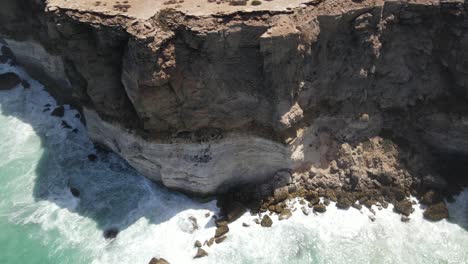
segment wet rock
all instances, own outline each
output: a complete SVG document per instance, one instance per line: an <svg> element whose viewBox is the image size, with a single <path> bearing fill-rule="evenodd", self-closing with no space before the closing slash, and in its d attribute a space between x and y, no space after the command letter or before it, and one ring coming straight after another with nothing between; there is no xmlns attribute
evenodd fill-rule
<svg viewBox="0 0 468 264"><path fill-rule="evenodd" d="M359 203L355 203L351 206L354 208L358 210L361 210L362 209L362 205L358 204Z"/></svg>
<svg viewBox="0 0 468 264"><path fill-rule="evenodd" d="M346 209L350 208L353 203L349 198L345 197L341 198L338 198L338 200L336 204L336 206L340 209Z"/></svg>
<svg viewBox="0 0 468 264"><path fill-rule="evenodd" d="M330 200L326 198L325 198L323 202L325 206L331 205L330 204Z"/></svg>
<svg viewBox="0 0 468 264"><path fill-rule="evenodd" d="M394 187L388 187L382 189L382 193L385 199L388 201L393 203L401 201L405 199L406 197L406 196L405 192L401 189Z"/></svg>
<svg viewBox="0 0 468 264"><path fill-rule="evenodd" d="M206 243L203 243L210 247L212 246L215 241L215 238L211 238L207 241L204 242Z"/></svg>
<svg viewBox="0 0 468 264"><path fill-rule="evenodd" d="M246 223L242 223L242 226L245 227L249 227L250 225Z"/></svg>
<svg viewBox="0 0 468 264"><path fill-rule="evenodd" d="M227 225L223 225L223 226L218 227L215 232L215 237L217 238L222 236L229 232L229 227Z"/></svg>
<svg viewBox="0 0 468 264"><path fill-rule="evenodd" d="M208 256L208 254L204 249L200 248L198 248L197 251L196 256L195 254L194 259L197 258L201 258L207 256Z"/></svg>
<svg viewBox="0 0 468 264"><path fill-rule="evenodd" d="M203 246L202 245L200 241L198 239L196 242L195 240L194 247L195 247L199 248Z"/></svg>
<svg viewBox="0 0 468 264"><path fill-rule="evenodd" d="M283 209L280 214L279 216L279 220L284 220L289 218L293 215L292 214L291 210L287 209Z"/></svg>
<svg viewBox="0 0 468 264"><path fill-rule="evenodd" d="M97 160L97 156L95 154L91 154L87 156L89 161L93 162Z"/></svg>
<svg viewBox="0 0 468 264"><path fill-rule="evenodd" d="M262 227L271 227L273 223L272 219L267 215L264 215L260 223Z"/></svg>
<svg viewBox="0 0 468 264"><path fill-rule="evenodd" d="M79 197L80 196L80 192L77 188L71 187L70 190L71 194L75 197Z"/></svg>
<svg viewBox="0 0 468 264"><path fill-rule="evenodd" d="M373 215L369 215L368 217L373 223L376 219L377 218Z"/></svg>
<svg viewBox="0 0 468 264"><path fill-rule="evenodd" d="M414 212L414 209L410 200L406 199L396 203L394 206L394 211L403 215L408 216L413 212Z"/></svg>
<svg viewBox="0 0 468 264"><path fill-rule="evenodd" d="M304 206L302 207L301 208L301 209L304 215L307 215L305 216L309 215L310 211L310 209Z"/></svg>
<svg viewBox="0 0 468 264"><path fill-rule="evenodd" d="M238 202L232 202L226 205L225 205L223 209L226 220L230 223L236 220L242 216L246 211L246 207L240 203Z"/></svg>
<svg viewBox="0 0 468 264"><path fill-rule="evenodd" d="M449 212L444 202L439 202L439 203L432 205L431 205L424 211L423 215L425 219L432 221L439 221L443 219L445 219L449 217Z"/></svg>
<svg viewBox="0 0 468 264"><path fill-rule="evenodd" d="M310 200L310 204L315 205L319 203L320 202L320 198L316 197L317 198L314 198Z"/></svg>
<svg viewBox="0 0 468 264"><path fill-rule="evenodd" d="M313 208L315 212L322 213L326 212L326 206L323 204L318 204L313 207Z"/></svg>
<svg viewBox="0 0 468 264"><path fill-rule="evenodd" d="M107 239L112 239L116 238L119 232L120 231L116 228L110 228L106 230L105 230L103 234L104 238Z"/></svg>
<svg viewBox="0 0 468 264"><path fill-rule="evenodd" d="M431 190L427 192L421 197L421 198L420 202L425 205L430 205L438 203L443 201L443 196L438 193L432 190Z"/></svg>
<svg viewBox="0 0 468 264"><path fill-rule="evenodd" d="M52 112L51 115L54 116L58 117L62 117L64 116L64 112L65 110L63 106L58 106L60 107L56 107Z"/></svg>
<svg viewBox="0 0 468 264"><path fill-rule="evenodd" d="M7 60L10 60L15 61L16 59L14 55L14 54L10 48L6 46L2 46L1 49L2 56Z"/></svg>
<svg viewBox="0 0 468 264"><path fill-rule="evenodd" d="M366 199L364 203L363 202L364 206L367 206L365 207L370 208L377 203L375 200L371 199Z"/></svg>
<svg viewBox="0 0 468 264"><path fill-rule="evenodd" d="M215 238L216 245L217 244L219 244L223 242L227 237L228 236L223 236Z"/></svg>
<svg viewBox="0 0 468 264"><path fill-rule="evenodd" d="M335 191L331 190L326 190L325 193L326 198L327 198L332 201L337 202L338 199L336 195Z"/></svg>
<svg viewBox="0 0 468 264"><path fill-rule="evenodd" d="M21 79L18 76L18 75L12 72L8 72L6 73L0 74L0 91L3 90L7 90L11 89L15 87L20 83L21 83Z"/></svg>
<svg viewBox="0 0 468 264"><path fill-rule="evenodd" d="M275 189L274 193L274 197L275 201L280 202L281 202L288 198L289 193L288 191L288 187L286 186L284 187L280 187L282 188Z"/></svg>
<svg viewBox="0 0 468 264"><path fill-rule="evenodd" d="M402 216L401 219L402 222L409 222L410 220L410 218L406 216Z"/></svg>
<svg viewBox="0 0 468 264"><path fill-rule="evenodd" d="M215 223L216 227L219 227L226 226L230 223L224 219L218 219L214 221L216 222Z"/></svg>
<svg viewBox="0 0 468 264"><path fill-rule="evenodd" d="M30 85L28 81L24 80L23 79L21 83L22 85L25 89L31 88L30 87Z"/></svg>
<svg viewBox="0 0 468 264"><path fill-rule="evenodd" d="M61 128L67 129L71 129L72 127L64 120L62 120L61 126L63 127Z"/></svg>
<svg viewBox="0 0 468 264"><path fill-rule="evenodd" d="M152 258L149 263L150 264L169 264L169 262L163 258Z"/></svg>

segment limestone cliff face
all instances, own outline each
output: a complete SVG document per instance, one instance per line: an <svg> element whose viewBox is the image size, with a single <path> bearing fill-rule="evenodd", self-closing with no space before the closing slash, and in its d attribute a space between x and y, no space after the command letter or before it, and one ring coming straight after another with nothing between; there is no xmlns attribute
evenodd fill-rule
<svg viewBox="0 0 468 264"><path fill-rule="evenodd" d="M464 157L468 156L468 5L460 1L292 1L288 8L268 1L263 7L232 7L224 2L216 13L208 2L204 12L187 0L179 6L159 6L151 13L141 7L141 0L132 0L126 10L114 10L82 0L71 3L60 1L5 0L0 11L0 33L16 54L18 61L44 78L57 96L82 107L91 138L119 154L143 174L172 188L198 194L209 194L224 191L239 184L265 181L280 171L288 171L296 175L315 175L319 172L334 180L323 181L320 177L310 177L311 184L330 184L345 188L363 188L374 183L371 172L364 170L358 175L348 168L336 173L332 168L342 156L344 143L354 146L376 136L382 136L400 142L400 147L414 149L430 163L442 152ZM429 172L422 169L420 179ZM362 184L356 184L356 177L360 178Z"/></svg>

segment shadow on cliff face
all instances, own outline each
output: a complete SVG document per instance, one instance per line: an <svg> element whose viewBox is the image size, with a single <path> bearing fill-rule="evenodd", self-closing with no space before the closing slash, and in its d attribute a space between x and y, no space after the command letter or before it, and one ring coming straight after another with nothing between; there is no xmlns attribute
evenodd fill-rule
<svg viewBox="0 0 468 264"><path fill-rule="evenodd" d="M110 237L117 235L115 231L121 231L126 229L142 218L146 218L150 224L157 224L167 221L182 212L189 209L213 209L212 203L206 204L195 201L185 196L166 189L148 180L139 174L124 161L116 155L96 148L88 138L78 112L68 107L57 107L55 101L43 90L41 85L30 78L18 68L5 64L0 64L0 72L16 72L22 79L28 81L17 85L15 89L7 91L0 98L1 113L6 116L12 116L30 125L41 141L43 153L38 162L35 173L36 177L32 196L38 201L49 201L63 208L95 221L97 228L102 229L104 235Z"/></svg>

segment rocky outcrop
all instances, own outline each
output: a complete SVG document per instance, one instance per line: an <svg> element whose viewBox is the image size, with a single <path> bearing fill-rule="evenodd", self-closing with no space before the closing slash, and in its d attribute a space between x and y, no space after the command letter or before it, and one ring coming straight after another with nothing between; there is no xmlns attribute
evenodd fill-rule
<svg viewBox="0 0 468 264"><path fill-rule="evenodd" d="M293 0L287 7L276 1L268 1L258 6L239 6L187 0L176 5L159 3L150 8L139 0L132 0L125 7L113 5L107 0L90 7L83 1L6 0L0 12L0 33L16 55L16 60L51 87L51 92L65 102L71 102L82 109L90 137L96 142L116 152L144 175L171 188L202 195L224 192L237 185L269 181L288 187L273 195L286 199L292 185L359 192L386 187L400 187L405 190L445 188L444 173L438 162L440 156L468 157L468 84L467 5L461 1L412 0L408 1L371 1ZM355 201L340 198L338 203L347 209ZM282 179L275 179L279 175L287 175Z"/></svg>

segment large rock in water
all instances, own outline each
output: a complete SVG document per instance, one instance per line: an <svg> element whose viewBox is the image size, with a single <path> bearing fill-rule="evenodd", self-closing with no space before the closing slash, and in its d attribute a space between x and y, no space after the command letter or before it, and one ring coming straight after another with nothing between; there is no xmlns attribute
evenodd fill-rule
<svg viewBox="0 0 468 264"><path fill-rule="evenodd" d="M169 262L163 258L152 258L149 263L150 264L169 264Z"/></svg>
<svg viewBox="0 0 468 264"><path fill-rule="evenodd" d="M413 211L414 213L414 208L412 207L412 203L410 200L406 199L401 201L400 201L395 204L394 205L394 211L404 215L407 216L409 216Z"/></svg>
<svg viewBox="0 0 468 264"><path fill-rule="evenodd" d="M423 214L424 218L433 221L439 221L443 219L445 219L449 217L449 212L444 202L439 202L439 203L431 205L425 210Z"/></svg>
<svg viewBox="0 0 468 264"><path fill-rule="evenodd" d="M55 97L76 103L83 112L90 138L118 154L143 175L168 187L193 194L206 195L224 192L236 186L270 181L277 171L290 171L309 188L340 189L356 192L384 186L400 186L404 189L421 184L421 172L432 175L434 153L468 153L468 128L466 107L468 96L468 49L464 36L468 35L466 6L459 1L355 1L351 0L333 1L292 0L285 4L274 1L263 1L261 6L235 6L226 1L200 1L199 6L190 1L164 5L146 5L144 0L132 0L132 7L117 10L111 5L95 6L84 0L3 0L0 10L0 33L15 55L16 61L44 83ZM413 168L407 170L398 157L407 157L405 150L395 147L388 139L370 140L380 134L406 139L405 146L420 151L425 160L414 161ZM422 183L429 188L439 188L444 185L438 180L424 178ZM341 199L338 206L346 209L353 200ZM284 193L277 193L277 199L284 199Z"/></svg>
<svg viewBox="0 0 468 264"><path fill-rule="evenodd" d="M267 215L264 215L260 223L262 227L271 227L273 223L272 219Z"/></svg>
<svg viewBox="0 0 468 264"><path fill-rule="evenodd" d="M0 74L0 90L7 90L11 89L15 87L22 82L21 81L21 80L17 74L12 72L8 72L6 73Z"/></svg>

